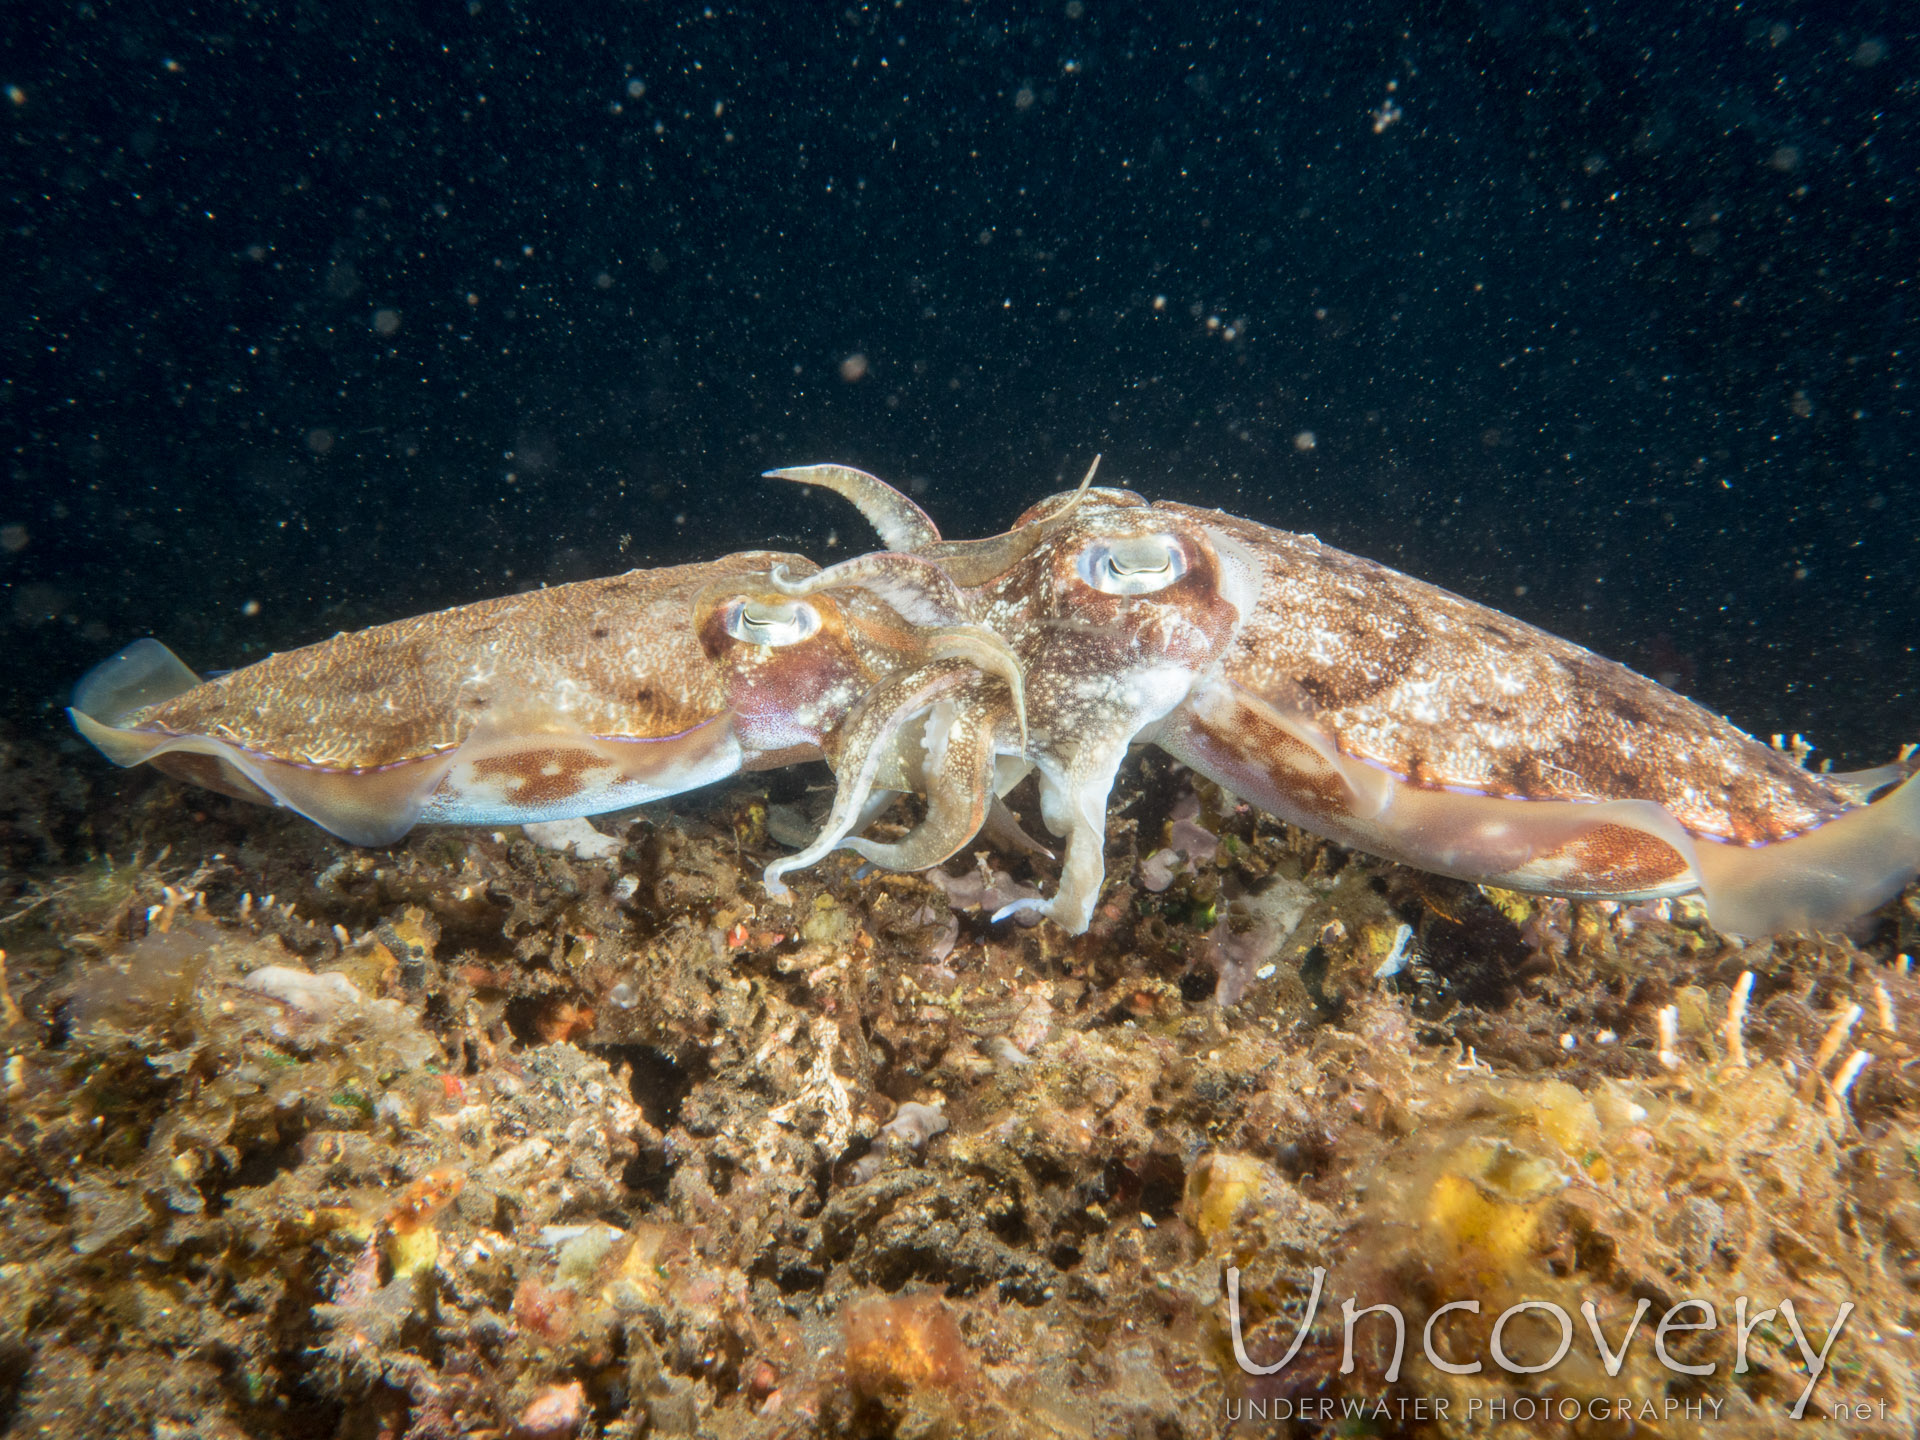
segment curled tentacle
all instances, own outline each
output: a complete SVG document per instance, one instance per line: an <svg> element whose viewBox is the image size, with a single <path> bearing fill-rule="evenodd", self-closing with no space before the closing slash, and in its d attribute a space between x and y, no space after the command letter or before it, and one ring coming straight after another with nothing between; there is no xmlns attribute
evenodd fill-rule
<svg viewBox="0 0 1920 1440"><path fill-rule="evenodd" d="M962 586L979 587L1002 575L1029 556L1072 517L1087 492L1101 459L1096 455L1079 486L1055 510L998 536L966 541L943 541L925 546L918 552L936 561Z"/></svg>
<svg viewBox="0 0 1920 1440"><path fill-rule="evenodd" d="M980 832L997 800L993 795L992 780L997 752L1015 723L1015 713L1006 690L985 676L974 676L969 684L935 704L928 716L922 777L928 805L925 819L900 841L888 844L852 837L841 843L876 865L897 871L922 870L947 860Z"/></svg>
<svg viewBox="0 0 1920 1440"><path fill-rule="evenodd" d="M812 866L840 845L857 826L884 764L898 764L898 747L904 727L943 697L965 687L975 672L962 662L942 660L887 678L857 701L833 743L833 757L838 784L832 807L819 835L805 849L770 863L763 872L763 881L771 898L785 900L791 895L781 878L787 872Z"/></svg>
<svg viewBox="0 0 1920 1440"><path fill-rule="evenodd" d="M994 631L980 626L965 625L946 627L928 633L930 657L936 659L964 659L984 673L997 676L1004 681L1011 695L1012 717L1017 727L1018 753L1024 754L1028 744L1023 665L1008 643Z"/></svg>

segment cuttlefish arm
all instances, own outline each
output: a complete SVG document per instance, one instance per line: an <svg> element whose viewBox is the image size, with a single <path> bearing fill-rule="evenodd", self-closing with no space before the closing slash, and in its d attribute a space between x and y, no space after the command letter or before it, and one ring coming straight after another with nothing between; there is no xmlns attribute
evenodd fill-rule
<svg viewBox="0 0 1920 1440"><path fill-rule="evenodd" d="M770 896L787 898L783 875L812 865L836 848L851 849L883 868L916 871L944 861L979 833L997 802L996 763L1002 755L1020 756L1025 747L1022 671L1003 641L977 627L945 627L912 636L918 656L868 689L821 745L836 774L836 793L828 818L811 845L768 866L763 877ZM858 838L880 794L913 790L927 796L926 817L898 842L883 844Z"/></svg>
<svg viewBox="0 0 1920 1440"><path fill-rule="evenodd" d="M922 508L895 487L866 472L839 464L818 464L765 471L765 478L779 478L830 490L848 500L871 523L889 552L919 553L941 541L938 528Z"/></svg>
<svg viewBox="0 0 1920 1440"><path fill-rule="evenodd" d="M752 758L736 732L727 696L689 624L691 598L713 582L809 564L800 556L758 553L523 593L339 636L202 683L156 641L139 641L91 672L76 689L71 715L80 732L122 766L146 762L209 789L290 808L353 844L390 844L418 823L511 824L578 817L641 803L722 779Z"/></svg>
<svg viewBox="0 0 1920 1440"><path fill-rule="evenodd" d="M868 803L882 775L901 771L901 747L909 724L924 717L940 700L965 690L976 674L963 661L941 660L888 677L859 699L831 743L837 786L831 809L818 835L806 848L767 864L762 879L770 897L783 901L792 898L782 878L788 872L811 867L844 843L857 850L868 843L848 839L866 815ZM987 784L980 782L982 814ZM963 836L952 848L966 842Z"/></svg>
<svg viewBox="0 0 1920 1440"><path fill-rule="evenodd" d="M993 915L996 922L1025 911L1035 911L1075 935L1085 932L1103 884L1107 802L1118 771L1135 737L1165 715L1183 698L1189 679L1175 667L1133 676L1106 696L1100 705L1081 711L1072 741L1043 745L1037 766L1041 775L1042 816L1049 829L1065 838L1060 877L1052 897L1015 900Z"/></svg>
<svg viewBox="0 0 1920 1440"><path fill-rule="evenodd" d="M919 555L882 551L851 558L810 575L794 577L778 566L770 573L773 586L782 593L796 598L850 586L865 589L881 597L907 621L922 627L966 623L971 613L966 595L949 574L936 563Z"/></svg>
<svg viewBox="0 0 1920 1440"><path fill-rule="evenodd" d="M1028 722L1021 758L1040 774L1043 819L1066 843L1059 888L1050 899L1022 901L1007 910L1037 909L1075 934L1086 929L1103 880L1106 805L1115 775L1131 743L1178 707L1205 667L1215 663L1240 613L1219 591L1225 583L1245 604L1251 593L1244 556L1222 557L1198 526L1172 527L1137 497L1121 492L1091 491L1097 458L1076 490L1036 508L1008 533L978 541L939 541L930 521L904 521L924 513L884 482L863 473L825 466L773 474L833 488L860 508L891 543L895 538L950 577L981 624L1015 650L1028 682L1017 706Z"/></svg>
<svg viewBox="0 0 1920 1440"><path fill-rule="evenodd" d="M896 871L921 871L949 859L999 816L1012 823L993 791L997 757L1021 746L1018 706L1003 682L990 675L974 673L959 688L938 698L927 713L919 747L922 752L914 788L926 795L926 817L899 841L887 844L852 836L841 843L877 866Z"/></svg>

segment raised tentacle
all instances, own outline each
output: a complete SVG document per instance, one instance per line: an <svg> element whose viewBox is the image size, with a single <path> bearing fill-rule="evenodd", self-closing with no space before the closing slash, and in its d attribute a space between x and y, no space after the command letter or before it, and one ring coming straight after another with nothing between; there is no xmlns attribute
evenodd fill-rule
<svg viewBox="0 0 1920 1440"><path fill-rule="evenodd" d="M1050 512L1001 535L967 541L944 541L923 547L919 553L938 562L963 587L979 587L1012 569L1071 519L1091 485L1101 458L1096 455L1077 489Z"/></svg>
<svg viewBox="0 0 1920 1440"><path fill-rule="evenodd" d="M932 520L915 502L891 485L870 474L851 467L832 463L763 471L766 478L780 478L832 490L853 504L877 531L888 550L917 553L940 541L940 533Z"/></svg>
<svg viewBox="0 0 1920 1440"><path fill-rule="evenodd" d="M1002 535L967 541L943 541L930 518L912 500L877 477L841 465L816 465L763 472L770 478L781 478L832 489L854 504L875 528L890 551L913 553L937 562L961 587L977 587L1003 574L1029 555L1072 516L1091 485L1101 458L1096 455L1077 489L1049 513Z"/></svg>

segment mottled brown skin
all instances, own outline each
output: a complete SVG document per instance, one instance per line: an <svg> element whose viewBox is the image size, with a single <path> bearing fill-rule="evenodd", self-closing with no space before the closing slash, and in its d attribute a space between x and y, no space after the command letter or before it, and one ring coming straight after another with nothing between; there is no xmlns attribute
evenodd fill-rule
<svg viewBox="0 0 1920 1440"><path fill-rule="evenodd" d="M530 812L547 809L584 792L594 772L612 769L612 763L579 748L531 748L474 760L474 773L485 779L500 782L510 802Z"/></svg>
<svg viewBox="0 0 1920 1440"><path fill-rule="evenodd" d="M784 564L805 573L814 567L800 556L749 551L714 562L643 571L502 597L354 632L268 658L125 718L124 728L214 737L274 758L328 770L362 771L397 765L457 747L483 722L511 725L532 700L585 733L612 738L648 739L684 733L722 713L727 702L722 680L705 658L685 618L695 595L708 586Z"/></svg>
<svg viewBox="0 0 1920 1440"><path fill-rule="evenodd" d="M536 591L334 637L211 682L198 682L159 646L143 641L94 672L76 694L75 724L121 764L152 763L190 781L251 800L287 805L355 843L388 844L416 823L508 823L601 813L709 782L729 772L828 758L841 778L833 823L808 854L850 843L869 806L899 789L928 792L928 818L901 842L874 850L883 863L935 864L972 836L991 802L992 761L1002 736L1019 748L1018 664L1001 639L955 618L944 574L921 564L895 576L886 556L830 576L799 556L754 552L711 562ZM132 674L141 686L185 685L168 698L125 710L117 699Z"/></svg>
<svg viewBox="0 0 1920 1440"><path fill-rule="evenodd" d="M1701 890L1715 924L1745 934L1841 925L1887 900L1920 866L1920 778L1905 761L1856 776L1818 776L1664 687L1525 623L1317 541L1225 515L1106 489L1050 498L1030 510L1005 537L945 543L922 510L882 481L842 466L773 472L832 489L856 503L891 543L947 570L976 620L1011 643L1025 667L1027 763L1040 772L1043 817L1068 842L1058 892L1047 902L1024 902L1076 934L1086 928L1101 880L1104 808L1126 746L1148 740L1277 814L1347 843L1442 874L1552 894L1626 900Z"/></svg>
<svg viewBox="0 0 1920 1440"><path fill-rule="evenodd" d="M1261 604L1242 624L1224 666L1231 683L1281 708L1307 714L1346 755L1373 764L1414 785L1533 800L1595 801L1631 797L1661 804L1692 834L1749 845L1781 840L1817 827L1857 803L1839 787L1662 685L1539 628L1319 541L1212 511L1163 502L1152 509L1175 520L1224 532L1261 557Z"/></svg>
<svg viewBox="0 0 1920 1440"><path fill-rule="evenodd" d="M1142 510L1175 528L1219 531L1261 558L1261 595L1224 658L1224 677L1243 690L1321 727L1343 753L1422 788L1450 788L1499 797L1585 801L1633 797L1663 805L1690 833L1752 846L1804 833L1858 804L1855 796L1679 694L1627 668L1528 623L1315 539L1215 511L1101 489L1052 545L1075 546L1098 514ZM1058 495L1031 508L1022 522L1059 504Z"/></svg>
<svg viewBox="0 0 1920 1440"><path fill-rule="evenodd" d="M1091 540L1138 529L1131 506L1113 507L1106 492L1095 492L1071 525L1008 571L979 588L975 603L981 622L1007 639L1025 665L1027 721L1038 747L1055 747L1063 754L1080 743L1109 733L1132 709L1126 682L1141 670L1171 667L1193 671L1211 664L1233 632L1239 616L1222 594L1218 560L1203 537L1190 537L1187 572L1166 589L1144 596L1115 596L1090 588L1075 570L1080 548Z"/></svg>
<svg viewBox="0 0 1920 1440"><path fill-rule="evenodd" d="M700 648L732 714L734 730L749 751L781 764L820 756L860 696L922 649L914 633L885 602L857 590L810 596L806 602L818 618L819 629L803 642L786 648L742 644L726 631L728 606L753 601L785 603L788 598L762 583L749 587L732 584L713 585L693 604L692 623Z"/></svg>

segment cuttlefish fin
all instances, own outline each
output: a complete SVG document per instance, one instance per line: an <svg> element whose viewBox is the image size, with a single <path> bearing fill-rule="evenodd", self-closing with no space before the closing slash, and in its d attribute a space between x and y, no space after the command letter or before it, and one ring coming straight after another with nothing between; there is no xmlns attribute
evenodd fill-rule
<svg viewBox="0 0 1920 1440"><path fill-rule="evenodd" d="M842 844L876 865L895 871L921 870L944 862L978 834L996 800L991 791L997 748L1015 727L1006 694L979 676L967 692L936 702L927 719L922 777L928 804L924 820L899 841L885 844L860 838L850 838Z"/></svg>
<svg viewBox="0 0 1920 1440"><path fill-rule="evenodd" d="M288 807L349 843L373 846L391 844L413 827L430 795L444 777L452 756L431 756L373 771L326 770L269 758L214 737L106 726L76 708L71 713L77 730L118 764L129 766L146 762L175 777L238 798Z"/></svg>
<svg viewBox="0 0 1920 1440"><path fill-rule="evenodd" d="M431 796L444 778L454 756L432 755L371 771L327 770L242 754L232 762L278 804L295 811L350 844L379 847L395 843L413 828Z"/></svg>
<svg viewBox="0 0 1920 1440"><path fill-rule="evenodd" d="M1312 721L1230 685L1197 688L1188 704L1147 736L1172 754L1283 819L1424 870L1535 893L1618 900L1678 895L1698 888L1716 929L1742 936L1837 928L1893 898L1920 867L1920 778L1903 762L1833 778L1840 789L1860 797L1897 786L1797 836L1753 847L1688 832L1665 806L1643 798L1585 802L1525 800L1415 786L1340 754Z"/></svg>
<svg viewBox="0 0 1920 1440"><path fill-rule="evenodd" d="M859 825L883 765L897 759L897 745L908 722L926 713L939 699L965 686L976 672L952 661L942 661L897 675L875 687L856 704L835 738L832 757L837 783L833 804L819 834L806 848L770 863L763 871L763 882L771 898L786 901L791 893L781 880L785 873L812 866L841 845Z"/></svg>
<svg viewBox="0 0 1920 1440"><path fill-rule="evenodd" d="M1289 822L1314 828L1319 816L1369 821L1383 814L1396 791L1391 776L1343 755L1322 726L1298 708L1265 697L1230 682L1217 680L1196 685L1184 703L1143 737Z"/></svg>
<svg viewBox="0 0 1920 1440"><path fill-rule="evenodd" d="M138 712L199 686L202 680L159 641L145 637L126 646L82 676L72 692L70 714L88 718L98 727L113 729ZM145 755L123 761L109 749L108 755L122 765L136 763Z"/></svg>
<svg viewBox="0 0 1920 1440"><path fill-rule="evenodd" d="M1748 937L1790 930L1833 930L1893 899L1920 868L1920 775L1914 775L1873 803L1847 811L1806 834L1756 847L1699 841L1693 854L1710 920L1717 929Z"/></svg>
<svg viewBox="0 0 1920 1440"><path fill-rule="evenodd" d="M178 744L180 738L165 731L140 729L123 723L144 711L197 687L202 681L161 642L148 638L133 642L89 671L75 686L68 714L77 731L118 766L130 767L151 761L159 770L202 787L256 803L273 803L273 798L228 758L224 744L196 752Z"/></svg>
<svg viewBox="0 0 1920 1440"><path fill-rule="evenodd" d="M1895 762L1886 765L1853 772L1829 772L1821 776L1824 780L1863 804L1880 791L1905 779L1914 772L1914 767L1905 763Z"/></svg>
<svg viewBox="0 0 1920 1440"><path fill-rule="evenodd" d="M910 498L880 478L851 467L832 463L779 469L763 472L767 478L779 478L832 490L853 504L877 531L888 551L919 552L940 541L940 533L931 518Z"/></svg>
<svg viewBox="0 0 1920 1440"><path fill-rule="evenodd" d="M77 730L119 766L149 763L166 773L238 798L286 806L346 840L367 845L389 844L410 829L428 795L444 776L445 762L434 756L373 772L342 772L274 759L215 736L178 733L140 723L140 714L201 684L200 680L161 643L145 638L131 644L85 675L76 687L69 713Z"/></svg>

